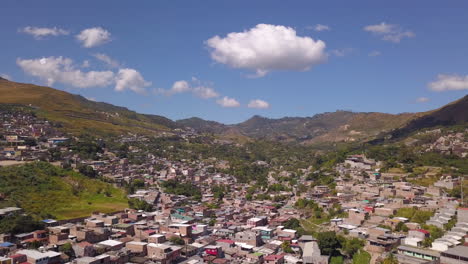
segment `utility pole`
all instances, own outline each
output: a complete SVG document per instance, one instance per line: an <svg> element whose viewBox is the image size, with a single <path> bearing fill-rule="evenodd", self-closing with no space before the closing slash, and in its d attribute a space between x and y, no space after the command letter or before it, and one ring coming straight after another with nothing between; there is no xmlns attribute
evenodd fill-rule
<svg viewBox="0 0 468 264"><path fill-rule="evenodd" d="M465 175L461 175L460 178L461 178L461 182L460 186L461 190L461 206L464 206L464 187L463 189Z"/></svg>

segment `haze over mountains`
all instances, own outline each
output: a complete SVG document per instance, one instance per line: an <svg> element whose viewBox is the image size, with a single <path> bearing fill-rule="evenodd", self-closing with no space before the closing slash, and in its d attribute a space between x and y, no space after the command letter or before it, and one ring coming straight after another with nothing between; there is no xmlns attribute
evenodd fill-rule
<svg viewBox="0 0 468 264"><path fill-rule="evenodd" d="M112 105L107 103L91 101L83 97L52 88L30 84L12 82L5 79L0 79L0 103L28 105L36 109L38 115L60 124L67 130L71 132L88 132L100 134L115 134L127 132L142 133L169 132L176 128L191 127L199 132L210 133L221 137L238 138L265 139L286 142L298 142L304 144L310 144L328 142L347 142L371 140L389 133L394 137L405 135L419 129L441 125L447 126L460 124L468 122L468 95L441 108L426 112L414 113L391 114L374 112L365 113L361 112L339 111L319 114L309 117L287 117L276 119L255 116L239 124L227 125L218 122L205 120L196 117L174 121L162 116L137 113L126 108Z"/></svg>

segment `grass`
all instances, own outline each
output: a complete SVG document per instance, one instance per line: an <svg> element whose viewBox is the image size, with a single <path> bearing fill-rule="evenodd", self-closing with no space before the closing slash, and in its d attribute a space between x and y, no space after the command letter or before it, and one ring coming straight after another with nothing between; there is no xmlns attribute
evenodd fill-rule
<svg viewBox="0 0 468 264"><path fill-rule="evenodd" d="M353 256L353 264L369 264L371 259L371 255L367 252L363 250L360 250L358 253Z"/></svg>
<svg viewBox="0 0 468 264"><path fill-rule="evenodd" d="M42 86L4 81L0 81L0 104L14 104L29 105L33 107L36 114L40 117L61 124L64 131L75 134L88 133L103 135L117 135L129 132L134 133L151 134L157 131L169 131L168 126L172 126L173 122L170 120L159 116L139 114L126 108L114 106L109 104L89 101L80 96L73 95L66 92Z"/></svg>
<svg viewBox="0 0 468 264"><path fill-rule="evenodd" d="M0 193L6 194L6 199L3 203L21 207L27 212L39 218L54 218L60 220L87 216L96 211L108 213L118 211L128 207L126 195L124 191L97 179L90 179L76 172L59 168L44 162L34 162L19 166L11 166L0 169Z"/></svg>

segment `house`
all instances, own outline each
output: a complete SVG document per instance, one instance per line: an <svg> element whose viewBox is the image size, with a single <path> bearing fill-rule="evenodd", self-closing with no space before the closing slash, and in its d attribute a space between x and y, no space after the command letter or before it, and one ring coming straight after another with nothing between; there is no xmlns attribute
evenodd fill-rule
<svg viewBox="0 0 468 264"><path fill-rule="evenodd" d="M159 261L163 264L168 264L175 263L175 261L179 258L181 251L181 247L173 246L164 244L160 244L150 243L147 246L147 256L152 259L155 260Z"/></svg>
<svg viewBox="0 0 468 264"><path fill-rule="evenodd" d="M133 253L146 255L147 253L147 244L149 243L135 241L131 241L131 242L126 243L125 247L131 251Z"/></svg>
<svg viewBox="0 0 468 264"><path fill-rule="evenodd" d="M237 242L243 243L256 247L261 245L262 243L260 235L252 231L242 231L244 232L239 232L235 234L235 236L234 240Z"/></svg>
<svg viewBox="0 0 468 264"><path fill-rule="evenodd" d="M282 255L269 255L264 258L264 263L267 264L283 264L284 262L284 256Z"/></svg>
<svg viewBox="0 0 468 264"><path fill-rule="evenodd" d="M322 256L317 242L315 241L309 241L304 243L303 253L302 257L303 261L304 264L328 264L328 256Z"/></svg>
<svg viewBox="0 0 468 264"><path fill-rule="evenodd" d="M62 263L61 257L61 253L50 251L41 252L37 250L33 250L25 249L26 250L21 250L16 253L18 254L22 254L26 255L27 261L31 264L57 264Z"/></svg>
<svg viewBox="0 0 468 264"><path fill-rule="evenodd" d="M399 263L406 264L410 264L427 263L432 261L436 261L437 262L440 258L440 253L430 250L415 247L403 245L402 245L397 248L398 249L398 253L396 256L398 260Z"/></svg>
<svg viewBox="0 0 468 264"><path fill-rule="evenodd" d="M468 264L468 247L459 245L459 246L454 247L447 250L441 253L440 263L443 264Z"/></svg>

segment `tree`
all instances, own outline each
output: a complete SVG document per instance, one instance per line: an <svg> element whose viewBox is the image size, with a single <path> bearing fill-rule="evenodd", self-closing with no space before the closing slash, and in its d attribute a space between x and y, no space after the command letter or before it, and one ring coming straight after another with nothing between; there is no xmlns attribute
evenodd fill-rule
<svg viewBox="0 0 468 264"><path fill-rule="evenodd" d="M400 232L400 231L404 232L408 232L409 230L407 226L402 222L400 222L396 225L395 230L396 231Z"/></svg>
<svg viewBox="0 0 468 264"><path fill-rule="evenodd" d="M329 263L332 264L343 264L344 262L344 260L342 256L335 256L331 257L331 258Z"/></svg>
<svg viewBox="0 0 468 264"><path fill-rule="evenodd" d="M319 247L323 255L328 255L335 256L339 254L339 253L338 249L342 247L341 243L340 242L337 237L336 233L332 231L327 231L329 232L324 232L318 233L317 238Z"/></svg>
<svg viewBox="0 0 468 264"><path fill-rule="evenodd" d="M399 263L396 257L391 253L390 253L387 258L384 259L382 263L383 264L397 264Z"/></svg>
<svg viewBox="0 0 468 264"><path fill-rule="evenodd" d="M91 166L87 165L79 165L78 168L79 172L84 175L91 178L95 178L97 175L96 171Z"/></svg>
<svg viewBox="0 0 468 264"><path fill-rule="evenodd" d="M343 246L343 251L347 256L351 257L364 247L364 241L360 239L356 238L351 238L353 239L346 239Z"/></svg>
<svg viewBox="0 0 468 264"><path fill-rule="evenodd" d="M281 247L283 251L283 252L288 253L294 253L294 252L291 247L291 243L288 241L284 241L281 245Z"/></svg>
<svg viewBox="0 0 468 264"><path fill-rule="evenodd" d="M300 222L298 219L295 218L291 218L289 219L285 222L283 226L287 229L292 229L296 230L297 228L301 227Z"/></svg>
<svg viewBox="0 0 468 264"><path fill-rule="evenodd" d="M169 241L174 244L179 245L184 245L185 243L185 241L181 238L177 236L173 236L169 238Z"/></svg>
<svg viewBox="0 0 468 264"><path fill-rule="evenodd" d="M64 244L59 247L59 251L64 253L70 257L72 257L74 252L72 248L72 247L71 243L66 243Z"/></svg>
<svg viewBox="0 0 468 264"><path fill-rule="evenodd" d="M152 205L148 204L146 201L137 199L138 198L132 198L128 200L129 207L136 210L140 210L147 211L147 212L152 210Z"/></svg>

